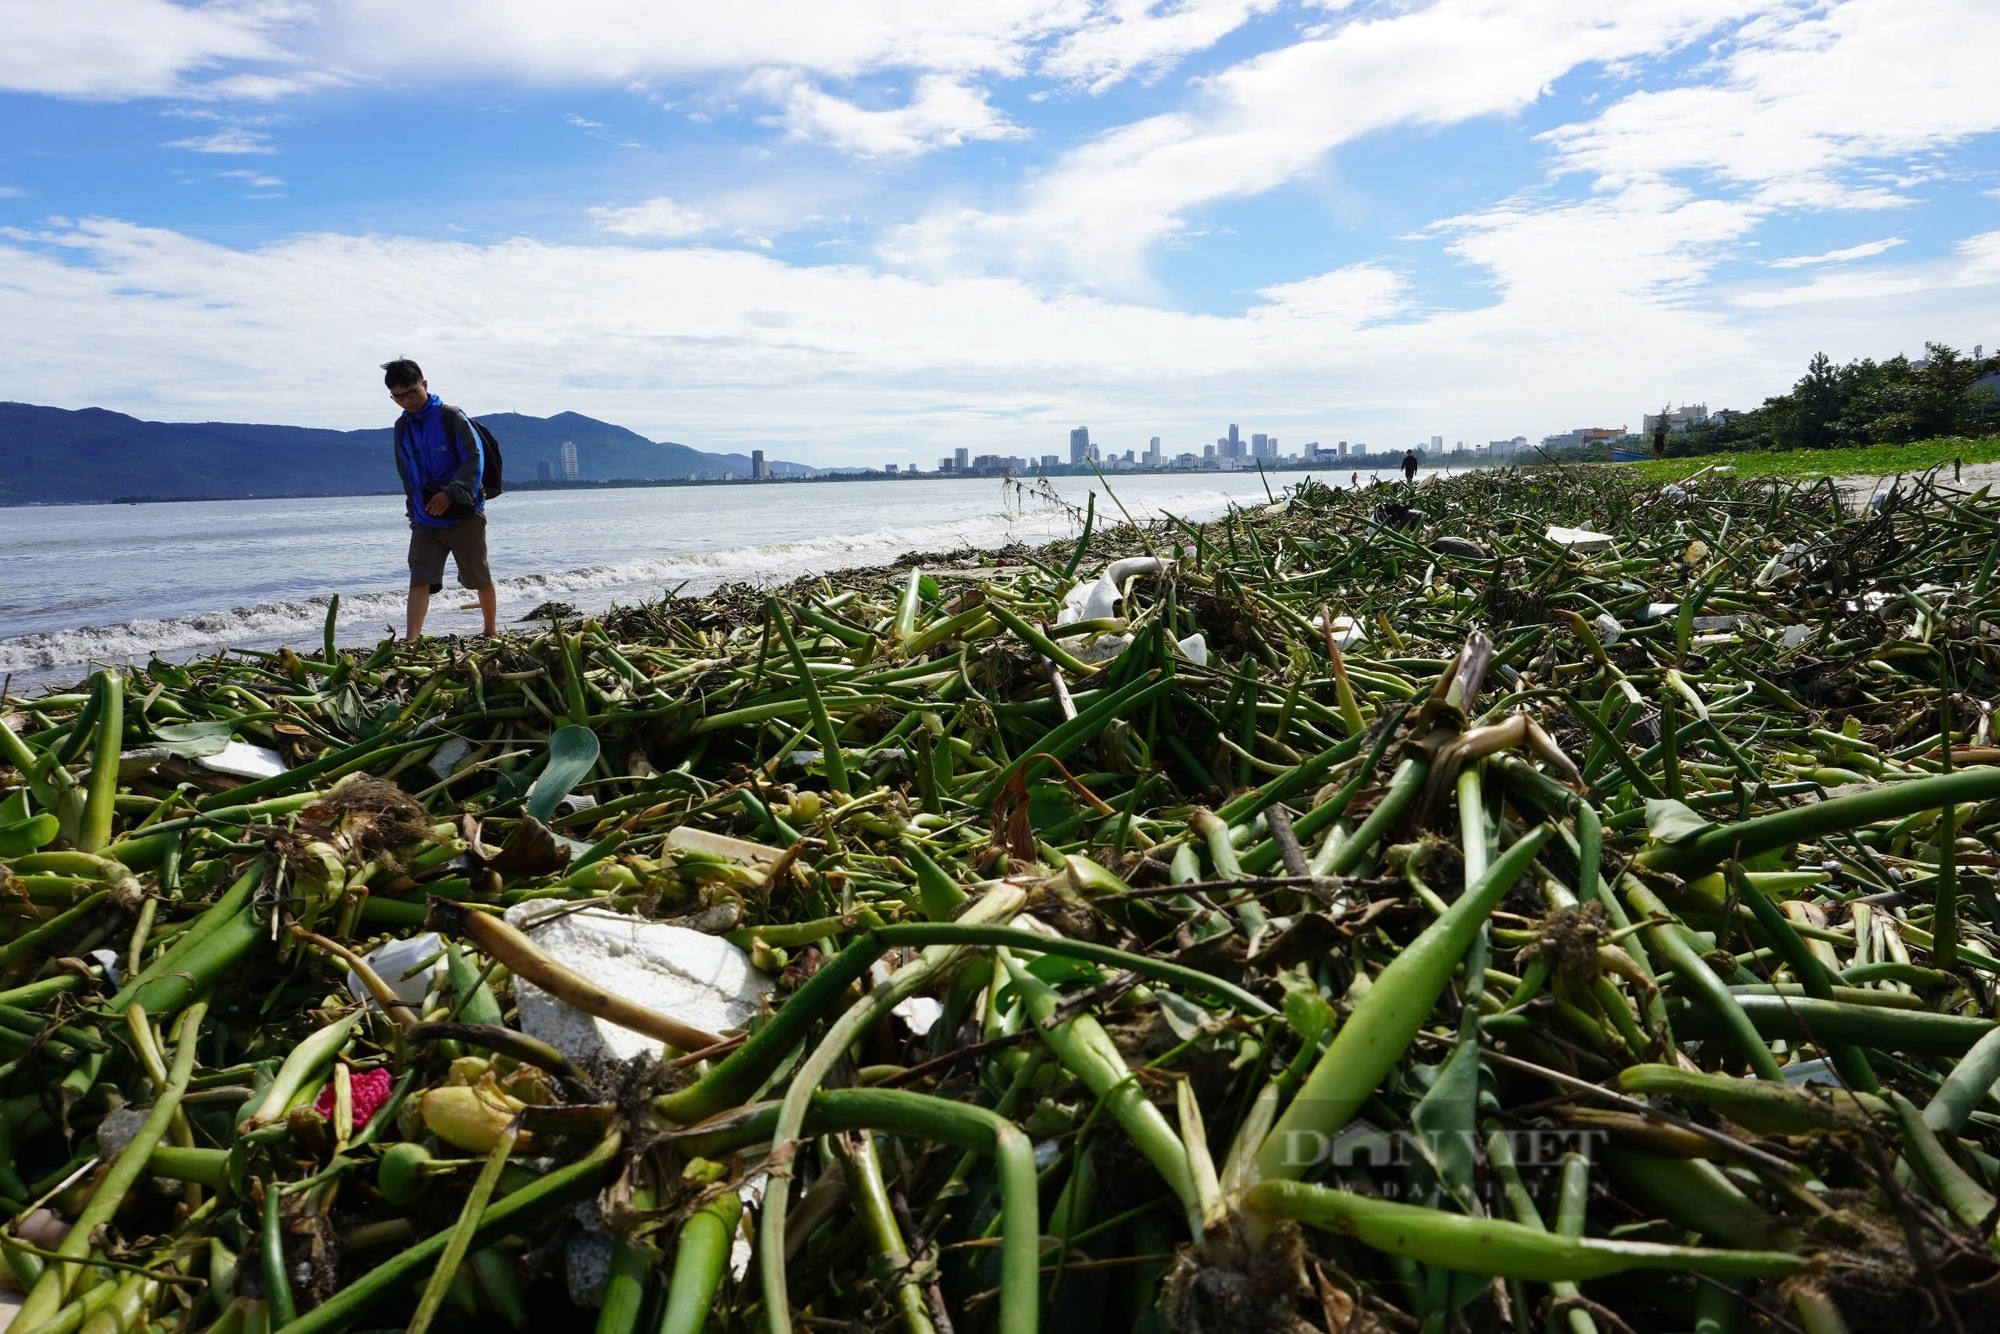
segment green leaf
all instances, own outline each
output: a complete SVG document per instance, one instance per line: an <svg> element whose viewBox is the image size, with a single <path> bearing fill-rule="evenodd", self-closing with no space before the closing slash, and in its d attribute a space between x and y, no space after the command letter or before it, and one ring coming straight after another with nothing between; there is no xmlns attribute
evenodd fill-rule
<svg viewBox="0 0 2000 1334"><path fill-rule="evenodd" d="M1463 1205L1473 1198L1477 1165L1476 1134L1480 1070L1479 1049L1476 1041L1461 1043L1437 1073L1435 1081L1413 1110L1410 1120L1418 1133L1417 1146L1448 1192Z"/></svg>
<svg viewBox="0 0 2000 1334"><path fill-rule="evenodd" d="M935 579L928 575L921 575L919 581L919 594L925 601L934 602L941 598L941 590Z"/></svg>
<svg viewBox="0 0 2000 1334"><path fill-rule="evenodd" d="M1714 827L1714 822L1707 820L1680 801L1664 798L1653 798L1646 802L1646 821L1649 833L1656 842L1667 844L1678 844L1690 841Z"/></svg>
<svg viewBox="0 0 2000 1334"><path fill-rule="evenodd" d="M1333 1006L1322 994L1318 986L1302 966L1279 973L1279 980L1284 989L1283 1011L1288 1024L1304 1043L1315 1048L1321 1037L1332 1025L1335 1015Z"/></svg>
<svg viewBox="0 0 2000 1334"><path fill-rule="evenodd" d="M28 799L28 791L25 787L16 790L13 794L0 803L0 827L26 820L31 814Z"/></svg>
<svg viewBox="0 0 2000 1334"><path fill-rule="evenodd" d="M561 728L551 737L548 762L528 793L526 812L543 823L551 818L560 802L588 775L598 760L600 751L599 741L589 729L572 725Z"/></svg>
<svg viewBox="0 0 2000 1334"><path fill-rule="evenodd" d="M27 855L51 842L57 837L60 828L58 818L47 813L0 824L0 857L18 857Z"/></svg>
<svg viewBox="0 0 2000 1334"><path fill-rule="evenodd" d="M211 720L190 723L162 725L154 729L154 741L159 747L180 758L192 759L215 755L227 746L231 738L231 727L226 721Z"/></svg>

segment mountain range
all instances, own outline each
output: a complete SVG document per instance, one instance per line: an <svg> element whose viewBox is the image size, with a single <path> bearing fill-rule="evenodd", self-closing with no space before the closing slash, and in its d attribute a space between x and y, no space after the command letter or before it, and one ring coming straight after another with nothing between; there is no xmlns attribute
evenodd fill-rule
<svg viewBox="0 0 2000 1334"><path fill-rule="evenodd" d="M363 494L396 490L391 426L347 431L287 425L153 422L99 408L74 410L0 401L0 504L107 502L122 499L246 498L259 496ZM678 443L652 441L630 430L571 411L544 418L512 413L476 414L500 442L510 486L534 481L538 462L556 463L563 441L576 444L581 480L670 480L701 476L749 478L752 460L747 455L706 453ZM822 470L775 460L769 466L773 475L808 475Z"/></svg>

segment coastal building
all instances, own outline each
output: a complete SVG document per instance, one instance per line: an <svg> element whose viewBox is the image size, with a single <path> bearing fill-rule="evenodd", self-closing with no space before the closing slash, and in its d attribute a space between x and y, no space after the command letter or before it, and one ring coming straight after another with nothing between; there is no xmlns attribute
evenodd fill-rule
<svg viewBox="0 0 2000 1334"><path fill-rule="evenodd" d="M1051 454L1040 455L1040 465L1044 471L1053 470L1061 465L1061 459L1059 455Z"/></svg>
<svg viewBox="0 0 2000 1334"><path fill-rule="evenodd" d="M574 482L579 480L580 472L579 460L577 448L572 441L564 440L559 449L559 471L560 479L566 482Z"/></svg>
<svg viewBox="0 0 2000 1334"><path fill-rule="evenodd" d="M1689 405L1685 404L1664 414L1669 433L1680 433L1708 423L1710 416L1705 403ZM1660 413L1643 414L1641 435L1651 437L1662 417Z"/></svg>
<svg viewBox="0 0 2000 1334"><path fill-rule="evenodd" d="M764 450L757 449L752 451L751 459L752 463L751 475L754 480L767 480L771 475Z"/></svg>
<svg viewBox="0 0 2000 1334"><path fill-rule="evenodd" d="M1070 431L1069 444L1070 464L1081 465L1091 461L1092 455L1088 427L1080 426Z"/></svg>
<svg viewBox="0 0 2000 1334"><path fill-rule="evenodd" d="M536 478L538 482L551 482L554 478L554 468L549 460L538 460L536 466Z"/></svg>
<svg viewBox="0 0 2000 1334"><path fill-rule="evenodd" d="M1542 444L1544 448L1552 448L1585 446L1604 441L1623 438L1627 434L1626 427L1618 428L1578 428L1562 434L1543 437ZM1525 439L1520 437L1520 443L1515 449L1525 448Z"/></svg>
<svg viewBox="0 0 2000 1334"><path fill-rule="evenodd" d="M963 473L969 468L969 449L965 447L959 447L954 452L954 470Z"/></svg>

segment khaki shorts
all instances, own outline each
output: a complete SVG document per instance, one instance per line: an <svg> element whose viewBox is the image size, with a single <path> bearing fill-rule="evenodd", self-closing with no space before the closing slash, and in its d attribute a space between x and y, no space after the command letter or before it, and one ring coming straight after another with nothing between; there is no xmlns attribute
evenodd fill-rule
<svg viewBox="0 0 2000 1334"><path fill-rule="evenodd" d="M474 514L446 528L430 528L412 524L408 558L411 587L426 586L433 595L442 589L446 557L450 554L456 567L459 585L469 589L482 589L492 585L487 556L486 522L482 514Z"/></svg>

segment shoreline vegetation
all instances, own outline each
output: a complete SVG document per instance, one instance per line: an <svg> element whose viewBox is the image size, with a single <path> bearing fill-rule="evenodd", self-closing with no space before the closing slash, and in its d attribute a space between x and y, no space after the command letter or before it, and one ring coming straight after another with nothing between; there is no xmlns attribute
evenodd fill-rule
<svg viewBox="0 0 2000 1334"><path fill-rule="evenodd" d="M575 616L558 607L504 638L337 648L337 603L320 644L97 672L75 688L0 700L0 1253L25 1295L14 1330L157 1326L188 1331L490 1328L591 1317L605 1334L834 1326L960 1331L1509 1328L1545 1309L1570 1328L1920 1328L1943 1307L1966 1329L2000 1325L1994 1249L2000 963L2000 752L1987 703L2000 691L2000 503L1931 469L1855 516L1832 481L1712 474L1668 491L1639 468L1528 467L1345 490L1308 481L1210 522L1123 523L1093 494L1078 539L941 568L933 558ZM752 987L747 1023L696 1023L701 988L615 995L548 910L725 958ZM623 1061L578 1036L617 1030L660 1052Z"/></svg>

